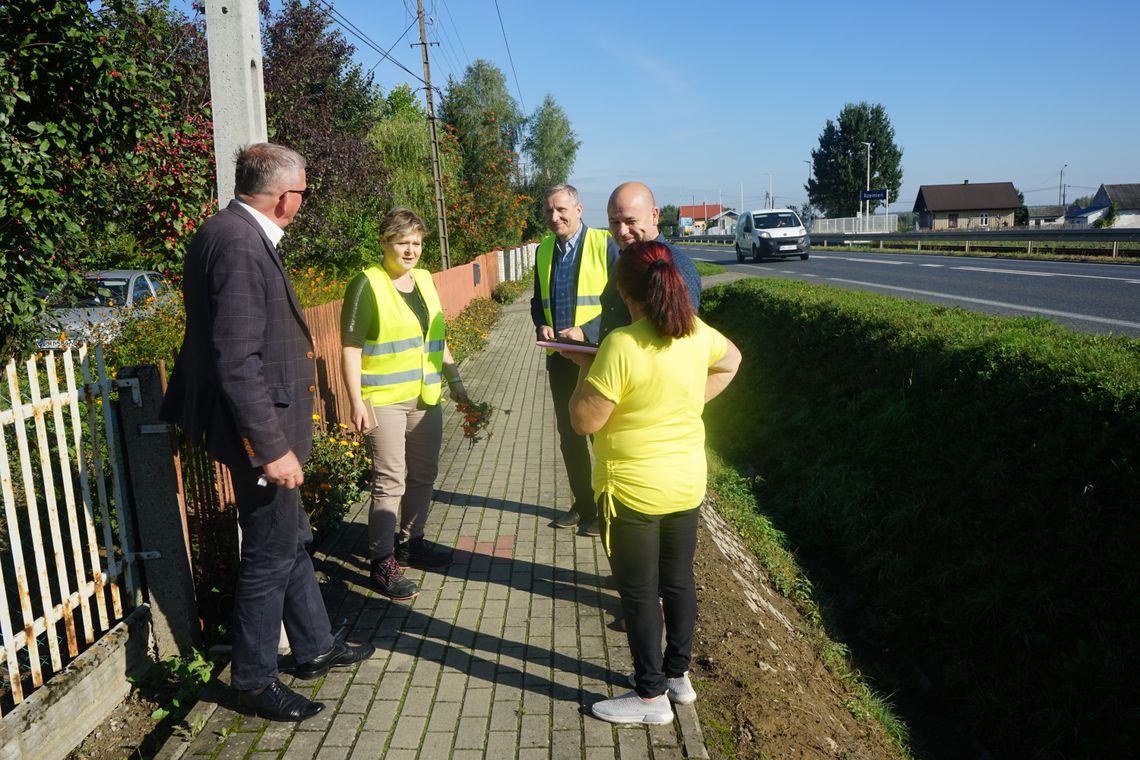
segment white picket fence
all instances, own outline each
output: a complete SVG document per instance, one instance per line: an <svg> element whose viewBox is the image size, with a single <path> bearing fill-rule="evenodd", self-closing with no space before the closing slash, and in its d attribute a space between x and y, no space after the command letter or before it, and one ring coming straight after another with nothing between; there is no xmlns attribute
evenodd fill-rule
<svg viewBox="0 0 1140 760"><path fill-rule="evenodd" d="M0 523L0 715L7 702L17 704L97 640L139 603L140 590L130 546L131 522L118 450L115 419L110 398L114 383L106 378L101 346L89 351L86 346L32 357L21 363L11 359L4 369L6 386L0 394L0 492L3 507Z"/></svg>

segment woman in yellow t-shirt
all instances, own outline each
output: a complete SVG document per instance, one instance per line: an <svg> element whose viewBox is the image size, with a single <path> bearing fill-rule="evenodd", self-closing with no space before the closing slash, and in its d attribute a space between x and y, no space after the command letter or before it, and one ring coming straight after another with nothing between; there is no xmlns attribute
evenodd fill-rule
<svg viewBox="0 0 1140 760"><path fill-rule="evenodd" d="M624 249L616 267L616 284L634 322L607 335L595 356L566 352L580 366L577 386L570 403L571 420L576 433L595 434L593 484L603 522L603 537L621 600L636 673L630 679L635 691L593 704L594 716L615 723L667 724L674 720L670 701L688 705L697 698L687 674L696 613L696 597L693 568L699 509L705 494L706 470L702 413L705 402L719 394L735 376L741 357L737 347L694 315L688 292L667 246L657 241L643 241ZM660 592L667 643L662 654Z"/></svg>

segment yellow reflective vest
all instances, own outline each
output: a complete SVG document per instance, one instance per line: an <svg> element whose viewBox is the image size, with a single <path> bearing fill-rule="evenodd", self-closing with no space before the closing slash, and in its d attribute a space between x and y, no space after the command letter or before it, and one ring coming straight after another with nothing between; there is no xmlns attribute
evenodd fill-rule
<svg viewBox="0 0 1140 760"><path fill-rule="evenodd" d="M599 316L602 312L601 296L608 279L607 256L608 231L588 227L584 232L580 256L574 317L574 326L580 326ZM536 270L546 323L553 328L554 322L552 311L551 288L552 263L556 237L549 233L541 241L536 254Z"/></svg>
<svg viewBox="0 0 1140 760"><path fill-rule="evenodd" d="M372 288L378 308L379 333L375 341L368 340L362 350L362 373L361 386L362 398L373 405L388 405L420 397L426 404L433 405L439 402L442 393L441 378L446 331L442 307L430 273L421 269L411 269L411 275L428 310L429 326L425 337L418 318L395 287L387 273L378 267L372 267L364 271Z"/></svg>

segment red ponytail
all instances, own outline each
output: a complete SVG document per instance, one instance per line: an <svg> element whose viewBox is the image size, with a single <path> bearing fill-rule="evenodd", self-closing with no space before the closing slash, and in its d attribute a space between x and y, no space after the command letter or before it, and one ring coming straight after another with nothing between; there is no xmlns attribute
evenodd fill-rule
<svg viewBox="0 0 1140 760"><path fill-rule="evenodd" d="M631 245L623 251L618 261L616 273L617 283L626 296L639 303L646 318L662 336L673 338L685 337L693 331L693 312L688 290L675 264L669 248L658 241L643 241Z"/></svg>

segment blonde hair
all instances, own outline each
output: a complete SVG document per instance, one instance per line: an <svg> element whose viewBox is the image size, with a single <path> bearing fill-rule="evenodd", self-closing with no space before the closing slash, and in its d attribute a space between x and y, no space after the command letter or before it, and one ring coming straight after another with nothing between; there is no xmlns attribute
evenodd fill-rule
<svg viewBox="0 0 1140 760"><path fill-rule="evenodd" d="M421 237L426 235L427 229L423 219L408 207L395 207L385 214L380 223L380 238L383 243L388 243L398 238L414 232L419 233Z"/></svg>

